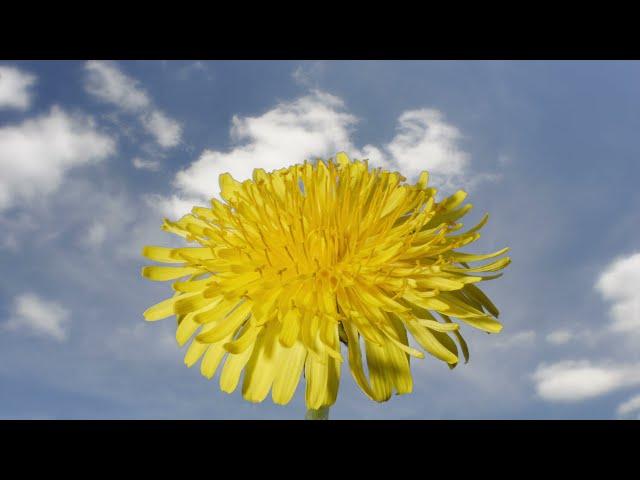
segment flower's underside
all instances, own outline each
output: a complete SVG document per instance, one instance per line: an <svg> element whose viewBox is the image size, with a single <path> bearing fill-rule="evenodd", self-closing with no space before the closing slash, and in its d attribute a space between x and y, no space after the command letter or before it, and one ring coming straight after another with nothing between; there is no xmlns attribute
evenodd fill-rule
<svg viewBox="0 0 640 480"><path fill-rule="evenodd" d="M174 295L144 312L147 321L177 315L177 341L182 346L195 334L184 359L189 367L201 359L201 373L210 379L223 362L219 385L224 392L234 392L244 369L243 396L251 402L261 402L271 390L274 403L288 404L304 371L307 408L315 409L335 403L343 360L341 342L347 345L349 369L360 388L374 401L387 401L394 392L401 394L412 392L409 356L424 358L423 353L409 346L407 331L425 351L454 367L458 362L458 344L466 362L469 352L455 319L492 334L501 331L497 309L477 285L500 275L480 275L500 270L510 263L508 256L495 260L508 249L482 256L456 251L478 239L487 216L464 234L459 219L469 211L472 205L461 206L467 193L460 191L438 203L435 199L436 190L427 186L428 173L424 172L415 185L407 185L400 174L369 168L366 161L352 161L342 152L333 160L297 165L269 173L256 168L252 179L239 183L228 174L220 175L221 201L213 199L210 208L198 207L175 223L165 219L163 228L201 246L185 248L146 247L142 253L151 260L176 265L143 267L142 275L150 280L174 280ZM472 267L468 263L492 259L485 265Z"/></svg>

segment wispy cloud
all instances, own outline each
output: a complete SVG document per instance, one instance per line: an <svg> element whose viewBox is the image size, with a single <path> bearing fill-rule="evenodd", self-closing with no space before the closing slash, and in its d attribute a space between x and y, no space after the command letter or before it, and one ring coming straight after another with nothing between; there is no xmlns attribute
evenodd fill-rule
<svg viewBox="0 0 640 480"><path fill-rule="evenodd" d="M292 73L292 77L295 82L300 85L307 88L318 88L320 81L319 81L325 70L325 63L321 61L315 61L311 62L306 62L296 67Z"/></svg>
<svg viewBox="0 0 640 480"><path fill-rule="evenodd" d="M86 91L101 101L115 106L124 111L137 115L138 120L142 126L155 140L163 148L175 147L180 143L182 134L182 125L157 108L147 92L137 80L125 74L115 62L99 61L88 61L85 65L86 74L85 87Z"/></svg>
<svg viewBox="0 0 640 480"><path fill-rule="evenodd" d="M26 110L32 105L33 93L30 88L37 82L37 77L18 68L7 66L0 66L0 109L6 108L9 109Z"/></svg>
<svg viewBox="0 0 640 480"><path fill-rule="evenodd" d="M182 131L181 125L177 122L158 110L154 110L140 118L144 127L154 138L161 147L166 148L174 147L180 143Z"/></svg>
<svg viewBox="0 0 640 480"><path fill-rule="evenodd" d="M535 331L531 330L527 330L511 334L503 334L492 339L491 347L500 348L522 348L529 347L535 344L537 335Z"/></svg>
<svg viewBox="0 0 640 480"><path fill-rule="evenodd" d="M25 293L15 297L10 319L3 325L5 329L12 331L21 331L51 338L61 342L67 338L67 332L70 322L70 312L59 304L55 302L45 300L33 293Z"/></svg>
<svg viewBox="0 0 640 480"><path fill-rule="evenodd" d="M626 417L634 413L640 412L640 395L635 395L626 401L620 404L617 408L617 412L618 416L622 417Z"/></svg>
<svg viewBox="0 0 640 480"><path fill-rule="evenodd" d="M115 63L100 61L89 61L85 63L86 76L85 89L89 93L104 102L115 105L124 110L135 112L139 112L150 107L152 103L147 93L142 87L138 81L126 75L119 69Z"/></svg>
<svg viewBox="0 0 640 480"><path fill-rule="evenodd" d="M132 160L132 164L134 168L139 169L153 171L158 171L160 167L160 162L153 160L146 160L139 157L134 157Z"/></svg>
<svg viewBox="0 0 640 480"><path fill-rule="evenodd" d="M557 330L550 333L546 336L546 340L550 343L556 345L563 345L569 342L574 336L571 331L564 329L560 329L562 330Z"/></svg>

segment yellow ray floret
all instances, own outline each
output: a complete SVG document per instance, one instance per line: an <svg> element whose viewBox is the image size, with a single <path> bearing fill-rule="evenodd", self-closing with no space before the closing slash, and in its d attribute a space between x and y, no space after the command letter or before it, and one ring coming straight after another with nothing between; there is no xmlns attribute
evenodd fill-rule
<svg viewBox="0 0 640 480"><path fill-rule="evenodd" d="M381 403L395 394L411 393L413 386L409 357L425 358L423 353L409 345L408 332L420 347L452 368L459 362L458 345L466 363L469 353L457 321L490 333L500 332L499 311L477 284L501 275L482 275L499 271L510 263L506 248L493 253L479 254L458 251L478 239L488 217L463 234L460 220L472 207L464 204L467 194L461 190L437 203L435 189L427 186L428 174L424 171L415 184L408 184L399 173L369 168L367 161L351 160L342 152L333 159L307 162L269 173L261 169L254 170L252 179L239 183L228 174L220 175L221 201L213 199L210 208L197 207L175 223L166 219L162 228L200 246L177 248L146 246L142 255L164 265L144 266L141 274L150 280L173 281L174 295L143 312L149 322L175 315L178 321L176 339L181 346L192 339L184 360L189 367L201 361L201 373L211 379L221 365L220 388L231 394L241 382L244 398L259 403L270 393L274 403L285 404L293 397L302 374L306 380L306 406L315 410L335 403L344 359L360 389L370 398ZM341 343L346 345L349 354L343 358ZM473 267L471 262L490 261Z"/></svg>

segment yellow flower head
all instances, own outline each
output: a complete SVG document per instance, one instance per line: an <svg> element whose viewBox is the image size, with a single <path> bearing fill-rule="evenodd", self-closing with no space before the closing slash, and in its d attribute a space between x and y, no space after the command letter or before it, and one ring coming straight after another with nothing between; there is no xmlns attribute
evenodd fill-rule
<svg viewBox="0 0 640 480"><path fill-rule="evenodd" d="M453 367L458 363L458 345L467 361L468 349L453 318L489 333L501 331L497 309L476 284L501 275L478 275L503 269L511 261L507 256L475 268L468 263L498 257L508 250L482 255L456 251L476 240L488 217L463 234L458 220L472 208L470 204L461 207L467 193L460 191L437 203L434 188L427 187L428 172L423 172L415 185L408 185L400 174L369 168L367 161L352 161L342 152L333 160L300 164L269 173L255 168L252 179L240 183L227 174L220 175L221 201L212 199L211 208L197 207L175 223L165 219L163 229L200 245L186 248L144 247L143 255L152 260L176 265L143 267L142 275L150 280L173 281L174 296L147 309L143 316L151 321L177 315L176 339L183 346L195 334L184 359L189 367L201 359L201 373L210 379L224 360L219 384L223 392L234 392L244 369L242 390L245 400L262 402L270 391L274 402L283 405L291 400L303 371L306 382L306 405L310 410L332 405L336 400L343 357L340 342L346 344L349 368L357 384L373 401L387 401L394 392L402 394L412 392L409 356L424 358L423 353L409 346L407 330L424 350ZM368 376L365 371L360 344L364 346Z"/></svg>

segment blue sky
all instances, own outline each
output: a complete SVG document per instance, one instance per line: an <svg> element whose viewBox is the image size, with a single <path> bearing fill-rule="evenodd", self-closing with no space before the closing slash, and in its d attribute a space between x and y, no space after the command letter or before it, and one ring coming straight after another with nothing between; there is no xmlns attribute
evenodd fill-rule
<svg viewBox="0 0 640 480"><path fill-rule="evenodd" d="M487 291L500 308L504 332L491 336L466 329L472 360L452 371L431 357L413 362L414 392L379 405L366 399L343 368L340 394L331 418L379 419L484 418L639 418L640 405L640 196L636 183L640 176L640 62L203 62L58 62L0 62L0 418L303 418L303 383L289 406L246 403L238 392L228 396L195 368L186 369L174 337L174 320L145 324L141 312L166 296L168 285L148 282L139 277L141 245L177 242L159 229L163 215L175 218L218 192L217 175L228 170L241 179L255 166L270 169L343 151L404 172L410 179L426 168L444 193L464 187L474 208L467 221L474 224L485 211L492 215L475 251L511 247L513 261L502 278L488 284Z"/></svg>

